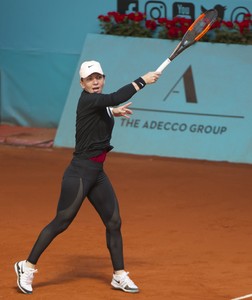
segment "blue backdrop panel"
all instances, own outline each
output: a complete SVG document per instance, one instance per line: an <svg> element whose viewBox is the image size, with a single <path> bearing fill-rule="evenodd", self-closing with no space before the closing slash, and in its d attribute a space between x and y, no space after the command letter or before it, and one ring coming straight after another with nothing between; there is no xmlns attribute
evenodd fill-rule
<svg viewBox="0 0 252 300"><path fill-rule="evenodd" d="M252 103L251 99L252 91L251 79L252 71L252 52L251 46L246 46L204 43L197 43L174 60L167 68L156 85L149 85L135 95L133 99L133 106L134 114L130 120L122 119L117 119L112 142L115 147L115 151L128 153L202 159L221 161L241 162L252 163L252 137L250 131L252 127ZM155 70L166 57L176 47L176 42L162 40L116 37L90 34L86 39L68 96L55 141L56 146L74 147L75 111L80 92L78 69L83 60L95 59L100 61L107 76L105 92L112 92L150 70Z"/></svg>
<svg viewBox="0 0 252 300"><path fill-rule="evenodd" d="M1 121L13 124L21 124L25 126L57 127L61 116L65 100L76 64L78 60L78 56L74 55L47 53L36 51L13 51L0 50L1 80Z"/></svg>
<svg viewBox="0 0 252 300"><path fill-rule="evenodd" d="M41 1L35 0L0 0L0 55L1 89L3 90L0 94L0 122L8 122L19 125L50 127L58 126L59 119L65 103L71 80L87 34L100 32L98 15L117 10L127 13L133 12L137 5L139 10L146 13L148 18L166 17L173 18L176 14L187 17L195 17L200 14L202 7L208 9L217 5L225 20L241 20L244 14L252 10L252 0L224 0L220 1L212 0L205 1L193 0L189 1L151 0L115 0L111 1L97 0L45 0Z"/></svg>
<svg viewBox="0 0 252 300"><path fill-rule="evenodd" d="M100 32L98 18L99 14L116 9L116 1L92 0L76 0L72 1L66 0L45 0L41 1L35 0L0 0L0 61L1 83L0 104L0 122L6 122L22 126L57 127L62 113L73 75L87 32Z"/></svg>

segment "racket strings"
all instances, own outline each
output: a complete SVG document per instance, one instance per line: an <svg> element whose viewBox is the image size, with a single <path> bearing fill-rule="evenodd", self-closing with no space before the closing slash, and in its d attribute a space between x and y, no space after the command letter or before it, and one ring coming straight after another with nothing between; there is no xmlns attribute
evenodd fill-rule
<svg viewBox="0 0 252 300"><path fill-rule="evenodd" d="M208 31L212 24L216 21L217 15L217 11L213 9L208 11L204 14L203 14L192 24L188 30L188 31L185 36L185 39L186 43L191 43L198 40Z"/></svg>
<svg viewBox="0 0 252 300"><path fill-rule="evenodd" d="M211 9L200 15L189 28L183 37L181 41L177 46L172 53L169 58L168 58L160 65L156 71L158 72L162 72L167 65L177 56L187 48L189 47L199 40L210 28L215 21L216 21L218 14L217 10L213 9Z"/></svg>

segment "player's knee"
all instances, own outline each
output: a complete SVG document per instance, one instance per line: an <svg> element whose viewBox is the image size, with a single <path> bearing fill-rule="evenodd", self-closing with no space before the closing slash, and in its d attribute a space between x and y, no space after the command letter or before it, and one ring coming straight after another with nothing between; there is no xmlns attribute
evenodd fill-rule
<svg viewBox="0 0 252 300"><path fill-rule="evenodd" d="M53 223L54 223L54 227L57 232L57 234L61 233L67 229L71 223L71 220L69 218L57 217L56 217Z"/></svg>
<svg viewBox="0 0 252 300"><path fill-rule="evenodd" d="M69 227L70 223L71 222L62 222L59 226L59 231L60 233L64 231Z"/></svg>
<svg viewBox="0 0 252 300"><path fill-rule="evenodd" d="M119 218L115 218L117 219L113 219L108 222L107 221L106 228L109 231L113 231L120 230L121 226L121 219Z"/></svg>

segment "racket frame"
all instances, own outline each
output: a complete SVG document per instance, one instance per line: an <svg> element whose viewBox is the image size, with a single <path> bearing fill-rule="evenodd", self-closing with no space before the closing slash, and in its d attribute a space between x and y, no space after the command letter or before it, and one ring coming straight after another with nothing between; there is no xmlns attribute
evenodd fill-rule
<svg viewBox="0 0 252 300"><path fill-rule="evenodd" d="M211 9L203 13L193 22L184 35L182 39L171 54L156 70L156 72L158 72L162 73L163 70L168 66L170 62L182 52L186 49L191 46L199 40L200 40L201 37L205 35L215 21L216 21L218 14L216 10L217 9ZM188 32L192 31L196 23L197 23L202 19L204 18L207 13L211 12L212 10L215 14L215 16L204 29L201 33L198 34L193 42L189 42L188 44L185 44L186 37L188 33Z"/></svg>

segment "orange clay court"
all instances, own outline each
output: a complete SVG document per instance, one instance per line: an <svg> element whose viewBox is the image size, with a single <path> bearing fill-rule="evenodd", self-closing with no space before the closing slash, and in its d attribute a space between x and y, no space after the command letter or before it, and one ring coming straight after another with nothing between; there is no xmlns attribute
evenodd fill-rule
<svg viewBox="0 0 252 300"><path fill-rule="evenodd" d="M42 135L44 141L38 141L36 148L26 134L16 133L16 137L27 138L29 146L19 145L12 131L12 146L7 141L7 136L3 134L0 146L0 194L1 216L0 220L1 240L1 280L0 299L23 299L27 297L36 300L58 299L87 300L162 300L166 299L181 300L203 300L252 299L252 183L252 165L167 158L138 156L110 153L105 163L105 167L119 198L123 222L122 231L124 238L125 265L132 278L141 290L139 294L129 294L112 289L110 285L112 270L109 254L106 247L104 226L86 199L77 217L67 231L57 237L42 256L37 266L39 273L35 275L33 296L21 294L16 287L16 276L13 265L17 260L25 259L40 231L54 216L60 189L62 175L71 158L72 149L51 148L50 139Z"/></svg>

